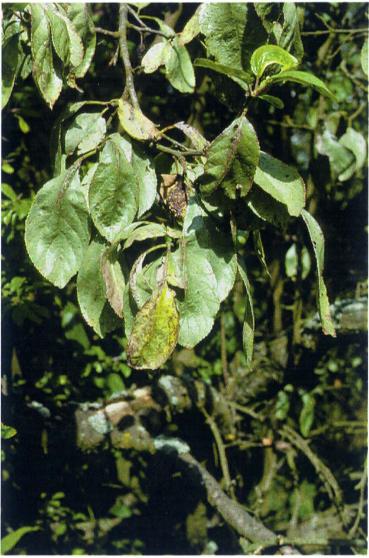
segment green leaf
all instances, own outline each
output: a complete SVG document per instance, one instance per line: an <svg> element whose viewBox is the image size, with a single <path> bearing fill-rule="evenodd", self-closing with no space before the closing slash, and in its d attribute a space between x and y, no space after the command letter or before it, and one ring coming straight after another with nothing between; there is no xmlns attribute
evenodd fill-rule
<svg viewBox="0 0 369 558"><path fill-rule="evenodd" d="M137 204L138 202L138 217L140 217L151 208L155 201L157 193L157 179L153 161L137 143L131 143L131 140L118 134L112 134L110 138L124 153L127 159L131 165L136 179L136 189L138 193Z"/></svg>
<svg viewBox="0 0 369 558"><path fill-rule="evenodd" d="M319 225L312 215L311 215L305 210L301 210L302 217L306 225L312 242L317 265L318 281L318 306L323 332L326 335L336 336L336 333L330 313L330 309L326 286L325 285L323 277L324 265L324 237L321 229Z"/></svg>
<svg viewBox="0 0 369 558"><path fill-rule="evenodd" d="M145 73L147 74L155 72L160 66L164 64L168 55L170 49L170 45L168 41L165 40L157 43L150 47L142 59L141 64Z"/></svg>
<svg viewBox="0 0 369 558"><path fill-rule="evenodd" d="M78 67L82 62L84 55L84 51L81 39L80 38L71 21L65 16L57 5L49 4L45 4L45 13L49 21L50 25L53 46L58 56L65 66L69 66Z"/></svg>
<svg viewBox="0 0 369 558"><path fill-rule="evenodd" d="M267 102L276 108L281 109L285 108L284 107L284 104L282 100L277 97L265 94L263 95L259 95L258 98L262 100Z"/></svg>
<svg viewBox="0 0 369 558"><path fill-rule="evenodd" d="M355 171L356 166L354 153L349 149L340 143L334 135L326 129L323 134L318 136L317 141L317 150L322 155L326 155L329 159L330 166L333 177L343 181L347 180L352 176Z"/></svg>
<svg viewBox="0 0 369 558"><path fill-rule="evenodd" d="M93 112L91 113L81 113L73 120L65 134L65 154L70 155L77 150L77 154L80 155L94 149L101 141L104 137L106 132L106 122L99 112Z"/></svg>
<svg viewBox="0 0 369 558"><path fill-rule="evenodd" d="M102 258L107 246L102 240L95 239L90 244L85 252L81 267L77 277L77 295L80 308L83 316L86 321L100 337L104 337L106 333L110 332L122 323L113 311L107 299L106 285L104 279L102 271Z"/></svg>
<svg viewBox="0 0 369 558"><path fill-rule="evenodd" d="M210 145L206 152L207 160L205 166L205 173L200 179L200 184L201 192L205 195L210 195L221 186L225 191L226 196L232 199L246 196L252 185L256 168L259 161L260 150L258 140L254 129L246 117L243 116L234 120Z"/></svg>
<svg viewBox="0 0 369 558"><path fill-rule="evenodd" d="M84 253L89 241L89 234L88 212L84 196L81 190L78 172L73 167L47 183L37 193L26 221L25 240L28 253L33 263L40 273L57 287L63 288L78 270L81 264Z"/></svg>
<svg viewBox="0 0 369 558"><path fill-rule="evenodd" d="M278 45L291 53L301 62L304 52L303 44L301 39L298 8L294 2L284 2L283 7L283 24L279 28L277 20L273 24L273 32Z"/></svg>
<svg viewBox="0 0 369 558"><path fill-rule="evenodd" d="M212 267L207 258L207 252L201 249L195 238L192 238L183 245L179 259L181 263L186 284L184 295L178 294L178 306L180 314L179 336L178 340L181 345L188 348L192 348L209 334L213 326L215 317L219 309L220 303L217 293L218 287L217 281Z"/></svg>
<svg viewBox="0 0 369 558"><path fill-rule="evenodd" d="M303 406L299 418L299 424L301 433L304 437L308 436L314 421L315 411L315 399L313 395L309 393L304 393L302 396L302 400Z"/></svg>
<svg viewBox="0 0 369 558"><path fill-rule="evenodd" d="M176 37L170 44L170 49L166 56L165 62L166 74L167 79L174 88L183 93L193 93L195 86L195 75L191 59L186 47L181 45Z"/></svg>
<svg viewBox="0 0 369 558"><path fill-rule="evenodd" d="M129 248L135 242L139 241L143 241L149 239L162 237L166 235L166 231L165 226L159 223L149 223L138 228L133 231L128 237L124 245L124 249Z"/></svg>
<svg viewBox="0 0 369 558"><path fill-rule="evenodd" d="M285 257L285 269L287 277L291 278L292 280L296 280L299 270L299 263L301 266L301 278L304 279L306 278L310 271L311 265L311 261L309 253L304 245L302 248L300 258L300 263L296 243L293 243L287 251Z"/></svg>
<svg viewBox="0 0 369 558"><path fill-rule="evenodd" d="M364 44L361 50L361 66L363 71L366 76L368 76L368 40L367 38L364 42Z"/></svg>
<svg viewBox="0 0 369 558"><path fill-rule="evenodd" d="M351 151L355 156L356 161L355 166L355 170L358 170L364 166L367 156L367 144L364 136L355 130L351 127L348 127L345 133L339 140L339 144L345 147Z"/></svg>
<svg viewBox="0 0 369 558"><path fill-rule="evenodd" d="M286 228L290 219L286 206L277 201L258 187L254 186L251 190L247 198L247 205L258 218L272 224L277 227L284 229Z"/></svg>
<svg viewBox="0 0 369 558"><path fill-rule="evenodd" d="M111 242L121 233L126 226L133 222L137 213L137 201L138 195L136 178L132 166L127 159L125 154L114 141L109 140L106 144L100 158L99 164L93 176L89 190L89 203L91 216L97 229L105 238Z"/></svg>
<svg viewBox="0 0 369 558"><path fill-rule="evenodd" d="M179 122L173 125L182 131L190 140L192 144L195 149L203 150L209 143L204 137L197 129L190 125L183 122Z"/></svg>
<svg viewBox="0 0 369 558"><path fill-rule="evenodd" d="M179 36L179 41L182 46L192 41L200 32L199 14L200 10L200 5L196 10L192 17L188 20Z"/></svg>
<svg viewBox="0 0 369 558"><path fill-rule="evenodd" d="M1 422L1 438L5 440L13 438L17 434L17 430L16 429Z"/></svg>
<svg viewBox="0 0 369 558"><path fill-rule="evenodd" d="M8 102L13 89L19 66L19 61L21 56L20 43L20 36L18 32L9 37L3 45L2 50L2 108L4 108Z"/></svg>
<svg viewBox="0 0 369 558"><path fill-rule="evenodd" d="M276 45L263 45L254 51L251 57L251 61L250 62L252 71L256 77L260 78L263 74L268 66L273 65L279 65L281 71L290 69L296 67L298 64L298 60L284 49Z"/></svg>
<svg viewBox="0 0 369 558"><path fill-rule="evenodd" d="M75 3L67 4L66 10L68 18L69 18L82 41L84 52L83 58L80 64L72 70L76 78L80 78L84 77L91 64L95 52L96 44L96 34L91 14L91 4Z"/></svg>
<svg viewBox="0 0 369 558"><path fill-rule="evenodd" d="M248 7L247 3L203 3L200 8L199 15L199 22L201 31L205 36L205 43L209 55L214 56L215 60L220 63L241 70L243 69L242 50L243 52L244 33L247 20L248 11Z"/></svg>
<svg viewBox="0 0 369 558"><path fill-rule="evenodd" d="M250 366L252 362L254 342L254 337L255 323L251 290L250 284L247 275L246 269L244 264L242 261L238 261L238 270L241 278L244 284L246 292L246 299L244 320L243 327L243 346L246 358L246 363Z"/></svg>
<svg viewBox="0 0 369 558"><path fill-rule="evenodd" d="M259 165L255 173L255 183L268 194L281 203L287 206L288 213L292 216L296 216L300 215L302 209L305 205L305 186L302 179L296 170L268 154L261 151Z"/></svg>
<svg viewBox="0 0 369 558"><path fill-rule="evenodd" d="M33 61L32 71L35 82L47 104L52 108L61 93L62 87L62 80L58 72L54 67L51 36L49 20L47 19L44 6L39 4L30 4L31 14L31 46Z"/></svg>
<svg viewBox="0 0 369 558"><path fill-rule="evenodd" d="M216 285L215 289L220 302L225 300L233 287L235 281L237 270L237 260L230 233L227 235L215 228L210 218L200 205L198 197L195 195L190 198L183 225L183 232L186 239L195 239L198 246L198 250L202 252L207 260L210 264L216 280Z"/></svg>
<svg viewBox="0 0 369 558"><path fill-rule="evenodd" d="M109 247L102 253L101 260L101 271L106 290L106 297L116 314L121 318L123 317L123 295L125 287L125 279L118 258L116 248Z"/></svg>
<svg viewBox="0 0 369 558"><path fill-rule="evenodd" d="M6 554L10 552L17 544L22 538L22 537L28 533L40 530L40 527L29 526L25 526L11 532L3 537L1 540L1 553Z"/></svg>
<svg viewBox="0 0 369 558"><path fill-rule="evenodd" d="M239 69L231 67L227 65L221 64L207 59L199 58L194 61L195 66L204 68L212 70L225 75L230 78L242 87L245 91L249 90L248 82L249 78L248 74Z"/></svg>
<svg viewBox="0 0 369 558"><path fill-rule="evenodd" d="M307 72L300 71L294 70L288 70L279 73L268 78L260 84L260 88L264 84L268 83L272 84L286 81L290 81L298 83L303 85L312 87L320 93L325 96L333 100L337 100L333 94L324 83L324 82L312 74Z"/></svg>
<svg viewBox="0 0 369 558"><path fill-rule="evenodd" d="M153 139L157 136L159 132L153 122L146 117L138 107L136 108L131 105L128 101L124 101L120 98L118 106L118 115L121 125L128 135L138 140L143 141Z"/></svg>
<svg viewBox="0 0 369 558"><path fill-rule="evenodd" d="M64 122L67 120L82 108L86 104L85 102L69 103L57 119L52 129L51 135L50 146L50 153L51 159L54 164L54 176L61 174L62 170L66 170L63 167L63 157L65 163L65 155L63 154L64 148L62 144L62 130Z"/></svg>
<svg viewBox="0 0 369 558"><path fill-rule="evenodd" d="M129 339L127 348L128 364L136 369L146 369L155 370L161 367L170 357L177 343L179 322L179 317L175 299L176 296L174 291L165 285L149 299L139 311L135 317L131 334Z"/></svg>

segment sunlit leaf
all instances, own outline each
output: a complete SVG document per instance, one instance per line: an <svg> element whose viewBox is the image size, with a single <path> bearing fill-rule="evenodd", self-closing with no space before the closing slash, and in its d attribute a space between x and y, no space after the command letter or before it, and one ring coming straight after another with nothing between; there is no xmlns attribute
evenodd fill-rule
<svg viewBox="0 0 369 558"><path fill-rule="evenodd" d="M67 14L79 36L82 41L84 52L83 58L81 62L77 67L73 68L73 72L76 78L80 78L84 77L91 64L95 52L96 42L96 34L91 14L91 5L86 3L71 3L66 5Z"/></svg>
<svg viewBox="0 0 369 558"><path fill-rule="evenodd" d="M120 122L127 134L136 139L141 141L153 139L158 135L158 131L154 123L145 116L140 109L134 107L127 101L120 99L118 107L118 114Z"/></svg>
<svg viewBox="0 0 369 558"><path fill-rule="evenodd" d="M58 56L66 66L70 65L76 67L80 65L84 56L84 51L82 42L73 24L55 4L44 4L45 8L45 13L49 21L53 46Z"/></svg>
<svg viewBox="0 0 369 558"><path fill-rule="evenodd" d="M368 40L367 38L364 42L364 44L361 50L361 66L365 75L368 76Z"/></svg>
<svg viewBox="0 0 369 558"><path fill-rule="evenodd" d="M270 45L264 45L255 50L251 58L251 68L256 77L260 78L263 74L268 66L273 65L279 65L281 71L290 69L298 65L298 60L284 49L276 45Z"/></svg>
<svg viewBox="0 0 369 558"><path fill-rule="evenodd" d="M151 46L142 59L141 64L145 73L147 74L155 72L160 66L164 64L169 53L170 48L170 44L165 40Z"/></svg>
<svg viewBox="0 0 369 558"><path fill-rule="evenodd" d="M316 90L323 95L335 101L335 97L333 94L324 83L324 82L309 72L305 72L296 70L287 70L267 78L267 82L271 84L288 81L299 83L299 84L311 87ZM261 87L264 82L262 82Z"/></svg>
<svg viewBox="0 0 369 558"><path fill-rule="evenodd" d="M81 264L89 239L88 213L85 199L80 184L78 172L72 168L46 183L37 193L26 222L25 240L28 253L33 263L42 275L56 286L63 288L78 270Z"/></svg>
<svg viewBox="0 0 369 558"><path fill-rule="evenodd" d="M78 156L95 148L101 141L104 137L106 132L106 122L99 112L94 112L90 113L79 113L68 127L65 136L65 151L67 155L72 154L76 149Z"/></svg>
<svg viewBox="0 0 369 558"><path fill-rule="evenodd" d="M309 214L306 210L302 210L301 215L308 229L310 237L312 242L317 265L318 283L318 305L319 313L322 325L323 333L327 335L336 336L335 330L330 313L330 309L326 286L325 285L323 277L324 265L324 237L321 229L319 225L312 215Z"/></svg>
<svg viewBox="0 0 369 558"><path fill-rule="evenodd" d="M300 215L301 211L305 204L305 186L303 181L299 174L294 168L289 166L268 154L261 151L259 165L255 173L255 183L267 193L281 203L285 204L290 215L295 216Z"/></svg>
<svg viewBox="0 0 369 558"><path fill-rule="evenodd" d="M191 93L194 91L195 83L195 75L191 59L186 47L180 44L178 39L176 37L171 43L169 52L166 55L165 66L167 79L174 88L183 93Z"/></svg>
<svg viewBox="0 0 369 558"><path fill-rule="evenodd" d="M30 526L24 526L13 531L4 536L1 540L1 554L5 554L9 553L26 534L32 532L40 530L40 527Z"/></svg>

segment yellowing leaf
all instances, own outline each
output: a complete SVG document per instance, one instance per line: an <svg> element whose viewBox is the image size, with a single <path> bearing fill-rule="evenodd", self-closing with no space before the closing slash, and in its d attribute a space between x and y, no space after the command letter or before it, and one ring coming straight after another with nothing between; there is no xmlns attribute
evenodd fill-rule
<svg viewBox="0 0 369 558"><path fill-rule="evenodd" d="M158 131L154 123L145 116L140 109L134 107L127 101L120 99L118 107L118 114L120 122L125 131L132 137L141 141L153 139L158 135Z"/></svg>
<svg viewBox="0 0 369 558"><path fill-rule="evenodd" d="M132 331L129 339L127 351L129 365L136 369L145 369L156 370L166 362L171 355L177 343L179 324L179 316L175 300L175 292L165 284L158 292L154 293L138 312L134 320Z"/></svg>

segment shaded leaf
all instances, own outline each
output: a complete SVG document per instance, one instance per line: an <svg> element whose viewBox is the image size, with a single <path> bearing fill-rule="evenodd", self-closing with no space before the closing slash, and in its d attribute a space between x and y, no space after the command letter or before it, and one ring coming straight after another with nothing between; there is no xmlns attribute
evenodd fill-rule
<svg viewBox="0 0 369 558"><path fill-rule="evenodd" d="M355 166L355 170L358 170L364 166L367 156L367 144L364 136L355 130L351 127L348 127L344 135L339 139L339 143L354 153L356 161Z"/></svg>
<svg viewBox="0 0 369 558"><path fill-rule="evenodd" d="M299 423L301 434L306 438L309 434L314 421L315 411L315 399L313 395L309 393L304 393L302 396L302 400L303 406L299 418Z"/></svg>
<svg viewBox="0 0 369 558"><path fill-rule="evenodd" d="M43 5L37 4L30 4L31 14L31 47L33 60L32 71L35 82L47 104L51 109L61 93L62 87L62 80L58 72L54 67L51 36L49 20L47 19Z"/></svg>
<svg viewBox="0 0 369 558"><path fill-rule="evenodd" d="M96 227L101 234L111 242L119 235L126 226L133 222L137 212L137 201L138 195L136 178L132 167L123 151L113 141L109 140L106 144L103 151L97 168L92 179L89 191L89 203L91 216ZM106 158L109 153L109 159Z"/></svg>
<svg viewBox="0 0 369 558"><path fill-rule="evenodd" d="M175 299L175 292L164 283L164 286L149 299L139 311L135 317L131 334L128 343L127 352L128 362L131 367L138 369L148 369L155 370L161 367L168 359L171 355L177 343L179 322L179 317Z"/></svg>
<svg viewBox="0 0 369 558"><path fill-rule="evenodd" d="M166 74L167 79L174 88L183 93L191 93L194 91L195 83L195 75L191 59L186 47L181 45L176 37L170 44L170 49L166 56L165 62Z"/></svg>
<svg viewBox="0 0 369 558"><path fill-rule="evenodd" d="M88 212L84 196L80 186L80 180L75 168L72 168L45 184L36 195L29 214L26 221L25 240L28 253L33 263L40 273L57 287L63 288L78 270L81 264L84 253L89 241L89 235Z"/></svg>
<svg viewBox="0 0 369 558"><path fill-rule="evenodd" d="M120 99L118 106L118 116L122 126L129 136L141 141L153 139L158 135L158 131L154 123L145 116L139 108L135 108L127 101Z"/></svg>
<svg viewBox="0 0 369 558"><path fill-rule="evenodd" d="M186 123L182 122L177 122L174 126L182 131L190 140L194 148L201 150L205 148L209 143L204 137L197 129L190 125Z"/></svg>
<svg viewBox="0 0 369 558"><path fill-rule="evenodd" d="M344 181L350 178L355 171L355 156L352 151L340 143L334 135L326 129L323 134L318 136L316 145L318 151L321 155L325 155L329 158L330 166L333 176L339 178L339 180Z"/></svg>
<svg viewBox="0 0 369 558"><path fill-rule="evenodd" d="M211 60L201 58L197 58L194 62L195 66L204 68L209 69L227 76L233 80L242 87L245 91L249 90L248 82L249 78L249 75L241 70L233 67L215 62Z"/></svg>
<svg viewBox="0 0 369 558"><path fill-rule="evenodd" d="M166 235L166 231L165 226L159 223L150 223L135 229L128 237L124 245L124 249L130 248L134 242L148 240L146 239L157 238L162 237Z"/></svg>
<svg viewBox="0 0 369 558"><path fill-rule="evenodd" d="M102 257L107 246L102 240L94 239L90 244L85 252L81 267L77 277L77 292L78 302L83 316L86 321L100 337L104 337L104 335L119 326L121 322L118 317L113 311L107 299L106 287L102 271Z"/></svg>
<svg viewBox="0 0 369 558"><path fill-rule="evenodd" d="M303 181L299 174L294 168L289 166L268 154L261 151L259 165L255 173L255 183L267 193L281 203L285 204L290 215L293 216L298 216L305 204L305 186Z"/></svg>
<svg viewBox="0 0 369 558"><path fill-rule="evenodd" d="M182 46L192 41L200 32L200 24L199 19L200 5L196 10L192 17L188 20L179 36L179 42Z"/></svg>
<svg viewBox="0 0 369 558"><path fill-rule="evenodd" d="M104 250L101 257L101 272L104 280L106 291L106 297L116 314L121 318L123 317L123 297L125 286L125 280L120 263L119 262L116 249L109 247Z"/></svg>
<svg viewBox="0 0 369 558"><path fill-rule="evenodd" d="M243 339L243 346L246 358L246 361L249 366L251 365L253 355L255 322L254 317L253 305L251 293L251 289L246 270L244 263L242 261L238 261L238 270L245 287L246 293L245 315L244 316L243 331L242 335Z"/></svg>
<svg viewBox="0 0 369 558"><path fill-rule="evenodd" d="M283 23L279 33L277 22L273 24L273 32L279 46L290 52L301 62L304 52L303 44L301 39L299 19L298 12L298 8L294 2L284 2L283 7Z"/></svg>
<svg viewBox="0 0 369 558"><path fill-rule="evenodd" d="M90 113L82 113L77 116L68 127L65 136L65 151L68 156L76 150L78 155L85 153L95 148L101 141L104 137L106 132L106 122L99 112L94 112Z"/></svg>
<svg viewBox="0 0 369 558"><path fill-rule="evenodd" d="M284 104L282 100L277 97L265 94L263 95L259 95L258 98L267 102L276 108L281 109L285 108L284 107Z"/></svg>
<svg viewBox="0 0 369 558"><path fill-rule="evenodd" d="M64 147L62 144L62 133L63 123L80 110L86 103L84 102L69 103L66 108L62 112L57 119L52 129L50 144L50 155L54 165L54 176L59 175L65 168L63 168L63 157L65 162L65 156L63 153Z"/></svg>
<svg viewBox="0 0 369 558"><path fill-rule="evenodd" d="M368 40L367 38L364 42L364 44L361 50L361 66L363 71L366 76L368 76Z"/></svg>
<svg viewBox="0 0 369 558"><path fill-rule="evenodd" d="M250 59L251 68L255 76L259 78L262 76L268 66L277 64L279 66L281 71L290 69L298 65L298 60L284 49L276 45L263 45L254 51Z"/></svg>
<svg viewBox="0 0 369 558"><path fill-rule="evenodd" d="M251 190L247 198L247 205L257 217L274 225L281 228L286 228L287 225L290 219L286 206L277 201L257 186L254 186Z"/></svg>
<svg viewBox="0 0 369 558"><path fill-rule="evenodd" d="M252 185L256 168L259 161L260 148L254 129L245 116L236 119L211 143L206 152L207 158L204 175L200 177L200 184L201 192L206 195L212 194L219 186L224 189L227 196L232 199L246 196Z"/></svg>
<svg viewBox="0 0 369 558"><path fill-rule="evenodd" d="M312 242L317 265L318 283L318 306L323 332L326 335L336 336L334 325L330 313L330 309L326 286L325 285L323 277L324 265L324 237L321 229L319 225L312 215L309 214L306 210L302 210L302 217L307 227Z"/></svg>
<svg viewBox="0 0 369 558"><path fill-rule="evenodd" d="M5 107L9 99L14 86L15 81L19 67L19 61L21 56L20 41L20 36L18 31L15 34L10 36L4 43L2 49L2 108Z"/></svg>

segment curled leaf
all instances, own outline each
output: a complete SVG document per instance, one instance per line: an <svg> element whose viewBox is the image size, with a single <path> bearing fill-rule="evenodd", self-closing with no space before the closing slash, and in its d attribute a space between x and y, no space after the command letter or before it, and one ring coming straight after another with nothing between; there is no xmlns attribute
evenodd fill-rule
<svg viewBox="0 0 369 558"><path fill-rule="evenodd" d="M131 105L130 102L121 100L120 98L118 108L118 114L120 122L125 131L132 137L141 141L154 139L158 135L158 131L154 123L145 116L140 109Z"/></svg>
<svg viewBox="0 0 369 558"><path fill-rule="evenodd" d="M146 369L155 370L161 367L168 359L171 355L177 343L179 323L179 316L175 300L175 292L164 283L164 286L149 299L139 311L135 317L131 334L129 339L127 351L129 365L136 369Z"/></svg>

